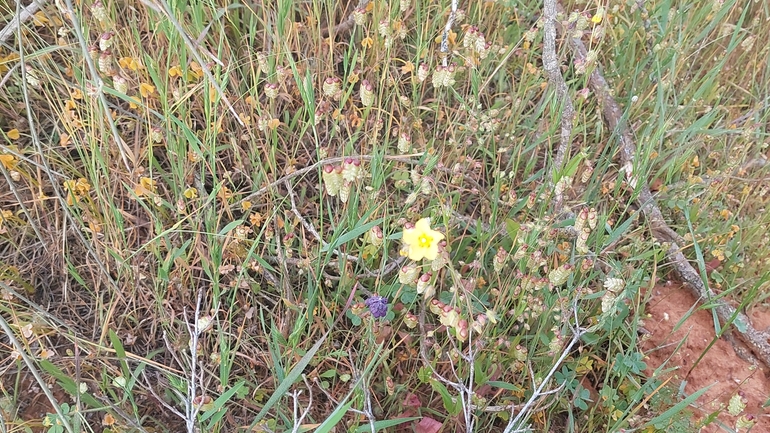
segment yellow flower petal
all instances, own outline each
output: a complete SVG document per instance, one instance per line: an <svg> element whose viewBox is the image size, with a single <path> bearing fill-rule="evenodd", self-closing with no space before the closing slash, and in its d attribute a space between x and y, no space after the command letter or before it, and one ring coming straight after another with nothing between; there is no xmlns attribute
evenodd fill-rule
<svg viewBox="0 0 770 433"><path fill-rule="evenodd" d="M430 260L435 260L438 255L438 243L445 238L443 234L430 228L430 218L422 218L415 223L415 227L410 229L405 229L403 233L402 240L406 247L408 257L412 260L418 261L424 258Z"/></svg>
<svg viewBox="0 0 770 433"><path fill-rule="evenodd" d="M147 83L141 83L139 87L140 93L142 97L146 98L153 94L155 91L155 87Z"/></svg>
<svg viewBox="0 0 770 433"><path fill-rule="evenodd" d="M20 138L20 135L19 130L14 128L7 132L7 136L12 140L16 140Z"/></svg>

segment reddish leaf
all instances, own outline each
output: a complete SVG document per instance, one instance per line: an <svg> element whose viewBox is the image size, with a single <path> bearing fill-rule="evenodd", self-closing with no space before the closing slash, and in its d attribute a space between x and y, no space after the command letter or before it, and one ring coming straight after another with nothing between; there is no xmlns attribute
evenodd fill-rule
<svg viewBox="0 0 770 433"><path fill-rule="evenodd" d="M440 431L443 424L429 417L423 417L415 426L415 433L436 433Z"/></svg>
<svg viewBox="0 0 770 433"><path fill-rule="evenodd" d="M403 403L404 408L405 407L410 407L417 408L421 407L421 402L418 396L417 396L413 393L409 393L406 397Z"/></svg>

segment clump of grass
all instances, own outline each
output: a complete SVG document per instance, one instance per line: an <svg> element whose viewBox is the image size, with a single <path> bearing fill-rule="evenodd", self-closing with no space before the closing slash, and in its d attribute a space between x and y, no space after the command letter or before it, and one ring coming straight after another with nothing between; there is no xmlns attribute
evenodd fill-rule
<svg viewBox="0 0 770 433"><path fill-rule="evenodd" d="M23 368L11 351L3 367L19 379L6 382L9 420L20 425L31 420L19 405L29 395L17 385L28 371L44 371L56 390L48 419L120 431L128 429L299 431L309 426L367 431L400 425L435 432L438 426L469 431L518 431L563 428L582 431L661 427L675 419L663 404L658 417L643 406L659 390L660 380L647 377L636 331L641 288L654 286L663 249L653 243L633 208L634 184L614 166L614 136L602 126L595 101L585 91L585 72L598 64L572 64L563 70L575 97L577 118L563 167L553 167L561 110L540 66L542 37L539 6L491 2L452 6L424 1L342 3L281 1L274 3L190 5L164 2L135 6L89 2L47 7L23 26L14 45L0 56L0 73L7 74L2 99L3 173L8 192L1 201L0 235L6 240L0 260L3 320L35 362ZM571 6L562 23L572 32L582 32L621 95L629 95L628 118L642 119L639 175L661 178L659 197L699 250L728 262L715 283L765 294L761 265L741 245L762 239L763 214L749 192L736 195L742 164L766 151L763 99L735 91L710 63L687 69L676 59L694 56L757 64L748 33L768 32L731 3L684 8L658 1L647 8ZM739 82L762 80L764 66L735 74ZM738 104L754 106L750 123L737 124ZM447 34L448 52L440 50L447 18L454 12L455 23ZM687 210L697 184L703 211ZM683 146L696 138L709 145L702 150ZM715 15L731 25L709 25Z"/></svg>

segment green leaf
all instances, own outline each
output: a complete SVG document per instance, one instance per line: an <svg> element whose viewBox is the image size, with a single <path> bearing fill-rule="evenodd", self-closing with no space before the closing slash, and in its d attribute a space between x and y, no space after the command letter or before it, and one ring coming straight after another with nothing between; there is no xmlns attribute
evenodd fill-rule
<svg viewBox="0 0 770 433"><path fill-rule="evenodd" d="M348 409L352 406L353 402L351 401L343 405L341 403L330 416L329 415L321 425L316 429L315 433L327 433L333 429L346 413Z"/></svg>
<svg viewBox="0 0 770 433"><path fill-rule="evenodd" d="M331 251L335 249L339 246L346 243L351 241L357 238L369 230L376 225L380 224L384 221L382 217L365 224L357 226L348 232L342 235L331 243L327 244L321 248L321 252L326 252Z"/></svg>
<svg viewBox="0 0 770 433"><path fill-rule="evenodd" d="M401 418L386 420L374 421L374 432L404 423L421 419L421 417L410 417L406 418ZM359 426L353 431L356 433L366 433L371 432L371 425L367 423Z"/></svg>
<svg viewBox="0 0 770 433"><path fill-rule="evenodd" d="M639 428L643 429L646 427L653 426L659 429L664 429L666 426L668 421L678 414L694 402L709 389L712 385L701 389L692 394L680 402L670 408L663 413L655 417Z"/></svg>
<svg viewBox="0 0 770 433"><path fill-rule="evenodd" d="M238 220L232 221L219 231L218 236L222 236L228 233L244 222L243 218Z"/></svg>
<svg viewBox="0 0 770 433"><path fill-rule="evenodd" d="M213 431L215 425L225 414L224 406L233 396L237 394L244 385L245 381L241 380L228 390L217 398L214 402L214 407L201 415L200 420L202 422L212 418L208 424L208 431Z"/></svg>
<svg viewBox="0 0 770 433"><path fill-rule="evenodd" d="M517 235L520 228L520 224L509 218L505 220L506 230L508 235L511 240L511 241L515 242L516 240Z"/></svg>

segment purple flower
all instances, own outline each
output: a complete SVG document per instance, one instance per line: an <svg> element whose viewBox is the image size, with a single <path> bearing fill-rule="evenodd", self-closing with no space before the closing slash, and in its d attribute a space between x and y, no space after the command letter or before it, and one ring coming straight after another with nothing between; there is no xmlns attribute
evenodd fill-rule
<svg viewBox="0 0 770 433"><path fill-rule="evenodd" d="M388 303L387 298L377 295L373 295L365 301L365 303L371 312L374 318L380 318L384 317L387 313L388 309Z"/></svg>

